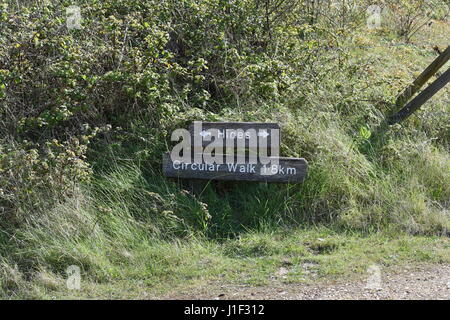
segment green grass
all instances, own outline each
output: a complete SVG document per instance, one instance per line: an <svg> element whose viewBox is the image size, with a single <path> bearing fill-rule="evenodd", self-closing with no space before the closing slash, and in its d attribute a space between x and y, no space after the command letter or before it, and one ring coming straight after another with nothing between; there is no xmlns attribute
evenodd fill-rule
<svg viewBox="0 0 450 320"><path fill-rule="evenodd" d="M354 278L362 275L370 265L375 264L394 269L399 266L438 263L450 263L450 239L446 236L433 236L413 235L419 222L424 226L432 226L435 222L415 220L409 215L396 223L388 223L382 231L360 229L334 221L313 223L295 215L294 207L299 203L290 198L289 192L296 194L291 187L260 184L241 186L233 185L237 190L227 191L225 196L219 198L210 185L199 200L165 179L143 173L135 166L119 166L107 174L99 176L87 186L79 190L73 198L42 214L36 219L16 230L13 239L3 242L0 268L1 276L1 295L5 298L59 299L64 298L153 298L167 295L175 297L180 290L204 286L209 283L265 285L276 279L287 283L311 282L329 278ZM71 264L80 267L82 274L81 291L69 291L66 286L66 270ZM289 271L283 277L277 277L276 273L283 266ZM424 219L424 208L416 208L419 219ZM355 213L350 217L343 217L355 224ZM408 212L414 203L406 202ZM373 203L367 210L375 210ZM243 197L243 187L247 193Z"/></svg>
<svg viewBox="0 0 450 320"><path fill-rule="evenodd" d="M241 40L228 50L221 47L229 27L215 1L205 1L201 6L186 0L186 19L178 23L186 57L167 51L165 39L171 17L166 16L164 5L177 8L177 2L120 1L92 1L92 10L86 12L86 28L59 36L59 5L49 4L32 18L45 32L31 43L27 10L5 9L0 18L5 31L20 29L20 35L10 40L8 31L1 34L0 58L11 70L0 70L0 210L0 298L150 298L176 295L179 291L215 283L261 285L276 281L299 283L360 276L374 263L394 271L399 266L450 262L450 169L448 121L450 90L443 89L407 121L380 132L379 126L392 110L396 95L436 57L431 45L446 46L449 22L439 21L419 32L408 45L388 30L370 32L347 25L342 36L325 23L303 39L288 20L273 31L278 42L265 48L253 43L255 31L263 38L266 32L247 19L247 6L236 8ZM161 173L161 154L171 148L168 139L173 128L185 127L190 120L278 122L282 129L281 155L308 159L310 173L302 185L283 185L258 183L210 182L199 196L188 193L181 183L168 180ZM80 292L66 289L67 268L72 265L80 266L82 279ZM49 62L45 77L36 71L43 61ZM197 23L215 18L217 29ZM284 277L276 276L281 267L288 269ZM148 34L149 24L162 32ZM219 90L212 90L211 80L218 81ZM90 130L85 122L102 127ZM153 13L158 19L146 21Z"/></svg>
<svg viewBox="0 0 450 320"><path fill-rule="evenodd" d="M377 264L389 271L403 265L416 265L434 263L450 263L450 240L437 237L413 237L406 235L391 235L379 233L369 235L347 234L322 227L292 230L279 230L275 232L250 232L236 239L232 239L221 242L194 239L183 241L145 241L127 250L116 246L116 250L107 252L101 247L98 251L89 246L84 249L85 258L92 259L91 263L97 263L96 269L102 267L102 274L83 269L81 291L71 291L66 288L64 273L39 270L27 284L9 297L20 298L127 298L138 299L169 295L175 296L179 290L193 288L213 283L243 285L267 285L275 278L279 281L287 283L299 283L319 281L329 278L357 278L364 274L370 265ZM282 278L275 275L280 267L287 267L288 273ZM21 280L16 284L21 287ZM310 265L306 270L305 264Z"/></svg>

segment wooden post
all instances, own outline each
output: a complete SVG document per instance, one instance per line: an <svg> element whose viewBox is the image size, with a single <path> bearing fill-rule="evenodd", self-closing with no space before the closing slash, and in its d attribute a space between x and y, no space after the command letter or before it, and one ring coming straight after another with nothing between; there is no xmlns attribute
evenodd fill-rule
<svg viewBox="0 0 450 320"><path fill-rule="evenodd" d="M407 118L416 111L426 102L437 92L445 86L450 80L450 68L430 85L418 95L410 102L403 108L398 112L388 118L388 124L390 125L401 122Z"/></svg>
<svg viewBox="0 0 450 320"><path fill-rule="evenodd" d="M399 95L396 101L396 106L399 108L403 107L408 100L437 72L450 58L450 46L448 46L445 51L440 54L416 79L409 87L405 89L401 95Z"/></svg>
<svg viewBox="0 0 450 320"><path fill-rule="evenodd" d="M166 177L182 179L197 180L197 179L210 180L248 181L260 182L287 183L298 183L303 181L307 175L308 164L306 160L302 158L289 158L285 157L269 158L272 160L278 160L278 164L274 165L270 164L266 166L260 163L252 164L246 163L240 164L236 163L228 164L220 164L192 163L184 164L180 162L175 164L172 160L169 153L163 154L163 172ZM199 187L192 183L192 188L190 184L190 190L197 192Z"/></svg>
<svg viewBox="0 0 450 320"><path fill-rule="evenodd" d="M190 138L187 145L183 145L183 158L176 155L172 157L171 152L163 153L163 172L166 177L185 180L188 190L195 195L200 195L202 190L206 187L208 181L222 180L235 181L269 182L278 183L300 183L307 177L308 165L306 160L302 158L279 157L280 133L280 126L276 123L224 122L194 122L190 127ZM187 158L184 153L186 150L191 153Z"/></svg>
<svg viewBox="0 0 450 320"><path fill-rule="evenodd" d="M198 180L186 180L186 182L185 184L189 192L193 195L197 197L200 197L207 185L207 183L206 181Z"/></svg>

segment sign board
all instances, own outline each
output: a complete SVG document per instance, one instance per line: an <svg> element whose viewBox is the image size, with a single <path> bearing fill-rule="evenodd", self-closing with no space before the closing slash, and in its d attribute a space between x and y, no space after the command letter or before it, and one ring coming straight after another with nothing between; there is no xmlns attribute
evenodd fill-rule
<svg viewBox="0 0 450 320"><path fill-rule="evenodd" d="M280 126L275 123L223 122L195 122L189 126L189 131L182 129L175 130L172 135L172 141L180 141L170 152L163 155L163 172L165 176L173 178L191 179L250 181L288 183L297 183L303 181L307 174L307 161L302 158L288 158L279 156L280 136Z"/></svg>
<svg viewBox="0 0 450 320"><path fill-rule="evenodd" d="M247 148L249 147L249 142L253 139L264 141L265 139L266 143L265 148L270 148L272 140L280 146L280 128L278 124L274 123L235 122L201 122L202 130L199 132L195 132L195 122L189 126L189 130L193 139L197 136L202 137L202 146L205 147L211 142L209 138L213 140L216 138L224 140L227 139L236 139L236 145L239 145L240 140L244 141Z"/></svg>
<svg viewBox="0 0 450 320"><path fill-rule="evenodd" d="M296 183L301 182L305 179L307 172L307 161L302 158L286 158L282 157L278 158L278 164L274 165L264 165L260 163L253 164L247 163L207 164L209 163L186 163L178 161L172 161L168 152L163 156L163 171L166 177L189 179L224 180L266 182L291 183Z"/></svg>

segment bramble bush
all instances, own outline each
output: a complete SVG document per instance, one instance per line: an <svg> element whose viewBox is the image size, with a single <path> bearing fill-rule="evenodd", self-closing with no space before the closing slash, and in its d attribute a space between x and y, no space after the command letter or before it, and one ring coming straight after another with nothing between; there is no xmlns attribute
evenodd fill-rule
<svg viewBox="0 0 450 320"><path fill-rule="evenodd" d="M69 30L65 24L65 10L70 1L35 2L19 5L14 1L2 1L0 59L0 131L5 138L4 147L9 150L2 158L10 161L38 163L58 171L75 169L58 189L65 190L71 179L74 184L81 179L75 173L88 170L89 164L100 171L123 158L147 163L152 173L158 175L161 153L166 150L168 132L193 120L216 120L223 119L263 121L274 120L294 129L283 139L294 140L284 151L292 155L302 155L313 161L334 153L336 158L341 151L326 146L334 144L333 131L339 136L344 158L355 152L359 158L367 156L354 149L359 147L361 128L368 132L380 124L396 94L393 88L397 75L375 73L373 65L380 62L376 54L361 58L351 51L351 43L361 41L357 30L365 25L365 4L354 1L332 3L327 1L313 6L308 1L219 1L138 1L134 0L102 1L91 0L78 2L82 10L82 29ZM74 139L83 135L85 126L104 127L108 125L112 128L92 138L94 143L88 148L82 142L83 154L75 153L77 161L61 160L60 169L43 148L56 139L70 154ZM441 128L426 122L425 130L441 141L447 139ZM29 174L49 175L44 170L32 168ZM311 124L316 118L323 132L314 131ZM332 202L330 207L339 208L339 204Z"/></svg>

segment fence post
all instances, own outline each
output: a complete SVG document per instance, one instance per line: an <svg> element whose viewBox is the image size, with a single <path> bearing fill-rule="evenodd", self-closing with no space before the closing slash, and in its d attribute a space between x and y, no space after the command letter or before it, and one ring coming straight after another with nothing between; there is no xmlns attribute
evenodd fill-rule
<svg viewBox="0 0 450 320"><path fill-rule="evenodd" d="M397 108L403 107L406 102L429 80L450 58L450 46L448 46L445 51L440 54L416 79L413 83L404 90L397 98L396 103Z"/></svg>
<svg viewBox="0 0 450 320"><path fill-rule="evenodd" d="M436 93L446 85L450 80L450 68L430 85L418 95L410 102L403 108L395 114L388 118L388 124L390 125L401 122L407 118L416 111Z"/></svg>

